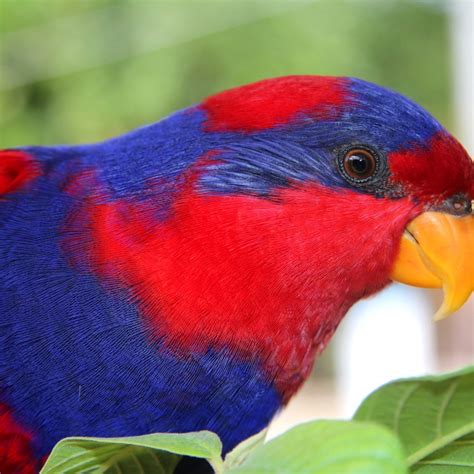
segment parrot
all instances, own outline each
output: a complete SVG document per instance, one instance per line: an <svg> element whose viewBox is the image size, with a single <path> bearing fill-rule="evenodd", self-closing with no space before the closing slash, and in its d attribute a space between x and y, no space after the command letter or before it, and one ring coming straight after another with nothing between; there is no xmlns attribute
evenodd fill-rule
<svg viewBox="0 0 474 474"><path fill-rule="evenodd" d="M112 437L211 430L220 436L225 454L243 440L263 430L301 387L347 311L359 300L372 296L394 281L425 288L444 288L444 300L435 317L441 319L461 308L474 289L474 257L474 163L462 146L427 110L396 91L353 77L298 75L266 79L222 91L150 125L98 143L52 146L20 146L0 151L0 473L37 473L57 441L70 436Z"/></svg>

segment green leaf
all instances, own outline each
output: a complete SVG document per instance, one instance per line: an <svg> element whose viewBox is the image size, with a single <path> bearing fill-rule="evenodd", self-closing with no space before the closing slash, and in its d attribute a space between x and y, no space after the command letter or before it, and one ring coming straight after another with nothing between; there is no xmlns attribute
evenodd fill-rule
<svg viewBox="0 0 474 474"><path fill-rule="evenodd" d="M361 405L354 416L354 420L378 422L394 431L399 437L407 454L408 465L413 466L414 472L459 473L468 471L461 469L471 469L474 456L474 444L470 442L474 428L474 365L451 374L402 380L389 383L368 396ZM439 459L438 464L434 465L434 459ZM472 464L464 465L466 460Z"/></svg>
<svg viewBox="0 0 474 474"><path fill-rule="evenodd" d="M315 474L402 474L407 472L403 451L399 442L390 431L376 424L342 421L318 421L300 425L252 451L241 465L224 471L228 474Z"/></svg>
<svg viewBox="0 0 474 474"><path fill-rule="evenodd" d="M474 432L452 442L446 446L436 451L413 465L411 472L417 474L472 474L474 471Z"/></svg>
<svg viewBox="0 0 474 474"><path fill-rule="evenodd" d="M224 473L227 470L241 465L252 451L263 444L266 435L269 429L267 428L245 440L239 444L231 451L226 455L224 463Z"/></svg>
<svg viewBox="0 0 474 474"><path fill-rule="evenodd" d="M163 433L132 437L114 438L67 438L61 441L56 445L43 468L41 474L103 473L108 474L132 473L151 474L172 474L181 456L189 456L207 459L217 472L221 470L222 462L221 458L222 444L217 435L208 431L201 431L192 433L177 434Z"/></svg>

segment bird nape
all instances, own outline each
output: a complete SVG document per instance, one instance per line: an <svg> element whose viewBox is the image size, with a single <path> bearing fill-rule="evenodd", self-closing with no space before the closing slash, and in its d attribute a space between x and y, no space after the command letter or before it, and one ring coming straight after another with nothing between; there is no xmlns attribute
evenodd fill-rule
<svg viewBox="0 0 474 474"><path fill-rule="evenodd" d="M437 317L443 317L459 308L473 291L473 233L474 164L463 148L428 112L400 94L358 79L337 77L293 76L266 80L220 93L151 125L101 143L75 146L27 146L0 152L0 434L0 472L34 473L58 440L70 436L119 437L161 432L215 431L222 439L225 453L242 440L264 428L307 378L317 355L323 350L347 310L358 300L374 294L394 280L425 287L444 287L446 297Z"/></svg>

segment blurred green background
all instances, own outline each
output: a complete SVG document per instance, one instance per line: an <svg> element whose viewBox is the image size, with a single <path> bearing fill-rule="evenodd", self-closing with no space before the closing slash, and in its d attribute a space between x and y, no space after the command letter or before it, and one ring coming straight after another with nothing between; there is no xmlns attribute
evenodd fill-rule
<svg viewBox="0 0 474 474"><path fill-rule="evenodd" d="M204 97L223 89L267 77L292 74L345 75L360 77L401 91L423 105L450 129L453 124L450 93L450 61L446 2L381 1L206 1L74 0L0 0L0 148L31 144L75 143L97 141L157 120L173 111L199 101Z"/></svg>

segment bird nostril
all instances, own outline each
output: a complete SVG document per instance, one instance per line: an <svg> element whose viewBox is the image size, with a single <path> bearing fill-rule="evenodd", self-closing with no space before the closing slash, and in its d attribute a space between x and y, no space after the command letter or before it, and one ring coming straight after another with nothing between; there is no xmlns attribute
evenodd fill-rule
<svg viewBox="0 0 474 474"><path fill-rule="evenodd" d="M467 196L463 195L459 195L446 199L445 201L434 206L432 209L439 212L443 212L454 215L461 216L472 215L473 203Z"/></svg>
<svg viewBox="0 0 474 474"><path fill-rule="evenodd" d="M458 196L448 201L453 213L456 215L464 215L472 213L472 201L466 197Z"/></svg>

